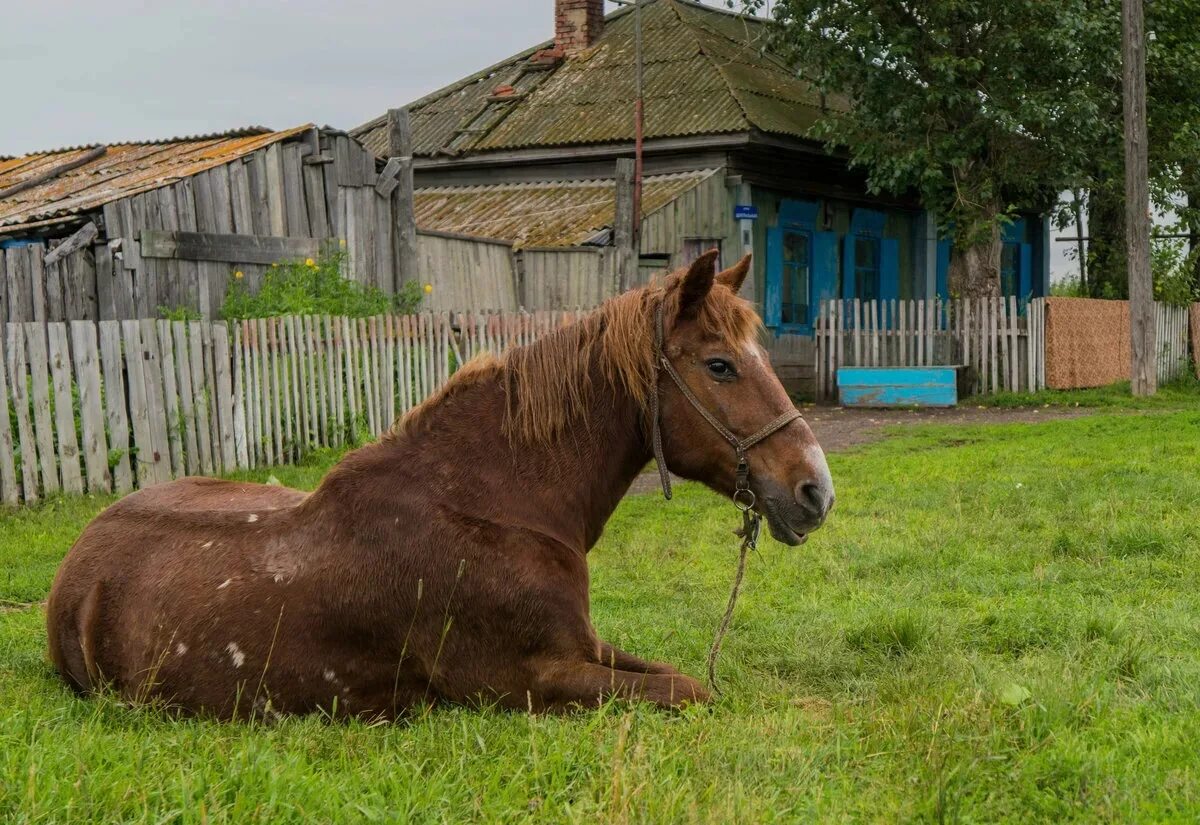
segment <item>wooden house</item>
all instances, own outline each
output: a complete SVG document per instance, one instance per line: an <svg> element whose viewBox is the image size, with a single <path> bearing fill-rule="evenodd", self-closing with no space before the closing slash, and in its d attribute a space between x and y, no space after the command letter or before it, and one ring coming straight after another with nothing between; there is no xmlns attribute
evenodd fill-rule
<svg viewBox="0 0 1200 825"><path fill-rule="evenodd" d="M920 298L946 294L950 247L916 198L870 195L863 176L808 135L824 104L820 95L767 48L767 23L687 0L645 0L641 5L644 62L645 194L639 245L641 272L683 264L707 247L719 246L726 264L747 250L756 254L752 291L780 351L804 363L819 300L830 298ZM628 5L604 17L604 0L556 0L555 37L409 104L415 138L418 225L426 228L497 238L520 247L577 251L590 248L594 259L613 243L615 160L633 156L635 135L635 13ZM1032 214L1005 233L1004 286L1012 295L1037 296L1048 292L1048 225ZM523 302L539 306L604 292L611 279L602 265L537 273L538 289L518 290ZM388 155L387 120L383 115L350 132L381 157Z"/></svg>

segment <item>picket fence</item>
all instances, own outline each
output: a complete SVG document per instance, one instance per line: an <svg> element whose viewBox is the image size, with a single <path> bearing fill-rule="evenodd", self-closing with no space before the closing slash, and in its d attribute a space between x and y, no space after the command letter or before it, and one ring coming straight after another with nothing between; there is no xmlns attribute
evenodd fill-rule
<svg viewBox="0 0 1200 825"><path fill-rule="evenodd" d="M875 301L837 300L821 302L815 329L816 346L817 394L820 401L837 398L836 375L840 366L908 366L963 365L970 366L974 392L981 394L1003 391L1034 391L1045 387L1044 333L1045 329L1045 299L1037 298L1020 307L1012 296L1005 298L949 300L931 299Z"/></svg>
<svg viewBox="0 0 1200 825"><path fill-rule="evenodd" d="M573 320L575 313L547 311L529 314L449 313L363 318L295 316L235 322L143 320L8 323L0 326L0 437L0 501L9 504L30 503L57 492L121 493L188 474L210 475L293 461L312 448L344 446L358 438L382 435L398 417L427 398L448 380L458 365L478 353L530 342Z"/></svg>
<svg viewBox="0 0 1200 825"><path fill-rule="evenodd" d="M840 366L907 366L962 365L969 367L974 393L1031 392L1046 389L1046 346L1047 298L1034 298L1020 305L1014 296L985 299L861 301L856 299L823 301L815 327L817 399L828 400L837 398L836 373ZM1186 371L1189 350L1188 308L1160 304L1156 304L1157 370L1159 383L1172 380Z"/></svg>

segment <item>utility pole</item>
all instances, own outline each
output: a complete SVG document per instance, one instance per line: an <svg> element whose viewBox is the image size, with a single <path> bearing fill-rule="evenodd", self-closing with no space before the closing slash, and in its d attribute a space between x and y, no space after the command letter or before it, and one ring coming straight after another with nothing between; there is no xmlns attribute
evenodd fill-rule
<svg viewBox="0 0 1200 825"><path fill-rule="evenodd" d="M1126 220L1126 235L1131 341L1131 383L1133 396L1149 396L1157 393L1155 311L1150 256L1150 206L1149 202L1145 64L1145 32L1143 0L1122 0L1122 29Z"/></svg>

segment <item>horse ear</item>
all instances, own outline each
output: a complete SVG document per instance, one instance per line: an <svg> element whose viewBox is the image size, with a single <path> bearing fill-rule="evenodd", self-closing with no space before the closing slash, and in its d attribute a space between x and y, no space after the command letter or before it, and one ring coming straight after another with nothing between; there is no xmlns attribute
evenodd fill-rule
<svg viewBox="0 0 1200 825"><path fill-rule="evenodd" d="M703 303L712 288L716 274L716 262L719 255L719 249L712 249L696 259L684 275L680 288L680 316L687 317L693 315Z"/></svg>
<svg viewBox="0 0 1200 825"><path fill-rule="evenodd" d="M749 271L752 259L752 254L746 254L741 260L732 267L719 273L716 277L716 282L725 285L735 294L739 291L744 282Z"/></svg>

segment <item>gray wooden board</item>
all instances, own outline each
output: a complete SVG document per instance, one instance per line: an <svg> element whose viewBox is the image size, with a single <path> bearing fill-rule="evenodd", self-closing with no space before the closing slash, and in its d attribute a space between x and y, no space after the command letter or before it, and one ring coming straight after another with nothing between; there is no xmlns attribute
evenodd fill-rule
<svg viewBox="0 0 1200 825"><path fill-rule="evenodd" d="M186 327L184 321L176 321L171 323L172 346L178 379L178 392L183 431L183 448L187 473L192 476L201 472L199 449L196 428L196 420L190 364L190 353L188 345Z"/></svg>
<svg viewBox="0 0 1200 825"><path fill-rule="evenodd" d="M218 395L213 354L213 344L212 325L205 323L200 323L202 345L202 359L205 378L207 410L212 459L215 472L219 473L227 471L222 462L222 453L220 441L220 425L219 410L217 409Z"/></svg>
<svg viewBox="0 0 1200 825"><path fill-rule="evenodd" d="M216 405L218 412L222 461L224 471L229 472L238 466L236 451L233 396L231 376L231 353L228 327L223 321L212 324L214 373L216 382Z"/></svg>
<svg viewBox="0 0 1200 825"><path fill-rule="evenodd" d="M328 238L331 234L330 230L325 195L324 178L322 166L304 165L302 171L305 205L307 213L310 236L316 238Z"/></svg>
<svg viewBox="0 0 1200 825"><path fill-rule="evenodd" d="M30 379L33 418L42 488L47 493L57 492L61 487L56 458L53 423L51 413L48 359L45 328L41 323L34 322L25 324L25 333Z"/></svg>
<svg viewBox="0 0 1200 825"><path fill-rule="evenodd" d="M172 478L172 457L167 412L163 363L158 341L155 319L149 318L139 321L142 336L143 364L148 406L147 410L154 447L152 473L157 483L168 481Z"/></svg>
<svg viewBox="0 0 1200 825"><path fill-rule="evenodd" d="M300 155L301 143L286 143L280 148L284 205L289 235L308 237L310 233L307 208L305 204Z"/></svg>
<svg viewBox="0 0 1200 825"><path fill-rule="evenodd" d="M155 445L150 421L140 326L138 320L126 320L121 322L121 330L123 339L129 402L129 418L135 452L136 480L137 486L142 487L155 483L156 479L154 460Z"/></svg>
<svg viewBox="0 0 1200 825"><path fill-rule="evenodd" d="M288 232L287 218L284 202L283 179L281 148L279 143L275 143L263 149L266 180L266 194L269 218L271 230L270 234L278 236L286 236Z"/></svg>
<svg viewBox="0 0 1200 825"><path fill-rule="evenodd" d="M47 324L48 353L54 392L54 414L58 456L63 488L68 493L81 494L84 489L79 452L79 446L75 425L75 414L72 387L72 371L67 326L63 321Z"/></svg>
<svg viewBox="0 0 1200 825"><path fill-rule="evenodd" d="M172 476L181 477L187 473L184 458L182 423L178 386L176 362L170 322L166 320L158 320L156 326L161 367Z"/></svg>
<svg viewBox="0 0 1200 825"><path fill-rule="evenodd" d="M203 344L201 328L201 322L191 321L188 325L188 355L193 394L193 403L201 470L206 475L214 475L213 447L209 422L207 397L209 392L203 360Z"/></svg>
<svg viewBox="0 0 1200 825"><path fill-rule="evenodd" d="M234 322L230 329L232 335L231 348L231 357L233 373L233 409L234 442L236 462L239 468L251 468L249 459L247 433L245 360L241 337L242 328L240 323Z"/></svg>
<svg viewBox="0 0 1200 825"><path fill-rule="evenodd" d="M239 234L256 234L252 211L252 199L248 172L246 164L240 159L232 162L228 166L233 223L233 231Z"/></svg>
<svg viewBox="0 0 1200 825"><path fill-rule="evenodd" d="M251 264L268 264L283 260L314 257L320 252L320 239L173 231L169 232L145 230L141 233L142 255L148 258L183 259Z"/></svg>
<svg viewBox="0 0 1200 825"><path fill-rule="evenodd" d="M268 204L267 191L267 178L265 156L265 150L260 150L247 157L246 166L250 188L251 202L251 213L253 221L253 234L266 236L273 234Z"/></svg>
<svg viewBox="0 0 1200 825"><path fill-rule="evenodd" d="M38 478L36 441L31 423L25 348L25 326L20 323L10 323L7 327L7 364L14 411L17 420L18 438L21 460L23 500L28 503L39 499L41 489Z"/></svg>
<svg viewBox="0 0 1200 825"><path fill-rule="evenodd" d="M202 281L200 265L196 261L182 260L179 266L181 280L180 293L184 296L183 305L199 311L204 318L212 318L213 308L210 303L206 280ZM179 230L196 232L199 228L193 184L194 178L183 178L173 188L176 200L176 210Z"/></svg>
<svg viewBox="0 0 1200 825"><path fill-rule="evenodd" d="M131 470L129 451L129 424L126 409L126 395L121 352L121 326L119 320L101 321L98 325L105 411L105 418L109 440L109 449L115 453L116 461L111 470L113 487L116 492L125 493L133 488L133 476Z"/></svg>
<svg viewBox="0 0 1200 825"><path fill-rule="evenodd" d="M17 480L12 425L9 413L9 400L7 374L7 341L3 322L0 322L0 501L8 505L19 504L20 492Z"/></svg>

